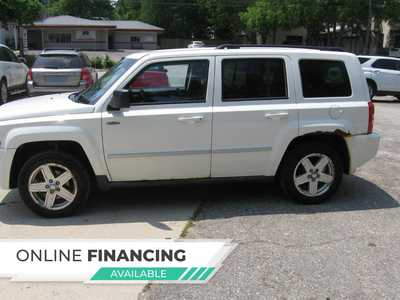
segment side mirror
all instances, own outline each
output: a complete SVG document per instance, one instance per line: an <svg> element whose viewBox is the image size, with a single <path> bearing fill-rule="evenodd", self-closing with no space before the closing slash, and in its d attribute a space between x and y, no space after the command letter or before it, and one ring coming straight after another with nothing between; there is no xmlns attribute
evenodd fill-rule
<svg viewBox="0 0 400 300"><path fill-rule="evenodd" d="M19 56L18 59L20 63L28 64L27 63L27 61L25 57Z"/></svg>
<svg viewBox="0 0 400 300"><path fill-rule="evenodd" d="M125 108L129 108L130 106L130 92L129 90L121 89L120 90L116 90L113 92L113 96L112 99L109 104L109 108L111 108L111 110L119 110Z"/></svg>

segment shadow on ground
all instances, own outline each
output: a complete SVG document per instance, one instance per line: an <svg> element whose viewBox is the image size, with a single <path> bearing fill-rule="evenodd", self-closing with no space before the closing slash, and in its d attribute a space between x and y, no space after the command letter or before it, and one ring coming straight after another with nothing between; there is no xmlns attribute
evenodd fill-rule
<svg viewBox="0 0 400 300"><path fill-rule="evenodd" d="M145 222L164 230L168 230L163 222L172 221L180 221L175 212L190 203L201 203L202 207L197 218L217 219L239 216L285 214L308 214L394 208L399 207L398 201L376 185L359 177L353 176L345 176L340 189L330 202L320 205L301 205L295 203L283 195L278 186L272 182L254 181L249 181L200 184L180 184L169 186L153 186L119 190L115 190L93 196L89 208L82 213L72 217L57 219L46 219L36 216L23 206L16 191L11 191L0 204L0 222L7 224L25 224L37 226L57 226L126 223ZM202 209L207 211L206 217L201 213Z"/></svg>

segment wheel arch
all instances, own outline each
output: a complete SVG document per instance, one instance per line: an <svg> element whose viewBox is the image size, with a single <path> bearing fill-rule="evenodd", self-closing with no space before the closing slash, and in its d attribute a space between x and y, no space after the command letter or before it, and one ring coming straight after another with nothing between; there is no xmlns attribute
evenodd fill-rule
<svg viewBox="0 0 400 300"><path fill-rule="evenodd" d="M74 141L49 141L31 142L23 144L17 148L11 164L9 183L9 188L16 188L18 184L18 176L24 164L34 155L43 152L49 151L64 152L69 154L80 160L84 164L92 178L95 178L95 172L84 149L78 142Z"/></svg>
<svg viewBox="0 0 400 300"><path fill-rule="evenodd" d="M341 159L343 166L343 170L345 174L350 174L350 155L344 135L340 130L335 132L322 132L310 133L297 137L290 142L284 153L280 162L277 170L276 175L279 175L285 160L290 151L296 147L304 143L314 142L318 142L329 145L335 149L338 153Z"/></svg>

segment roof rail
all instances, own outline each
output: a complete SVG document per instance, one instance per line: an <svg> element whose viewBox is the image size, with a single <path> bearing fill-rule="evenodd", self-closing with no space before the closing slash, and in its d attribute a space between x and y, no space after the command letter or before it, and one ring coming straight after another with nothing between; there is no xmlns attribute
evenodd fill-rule
<svg viewBox="0 0 400 300"><path fill-rule="evenodd" d="M222 44L218 46L217 45L216 49L230 49L251 48L287 48L304 49L308 49L324 51L333 51L344 52L346 51L342 48L338 47L322 47L318 46L298 45L285 45L265 44Z"/></svg>
<svg viewBox="0 0 400 300"><path fill-rule="evenodd" d="M48 51L63 51L63 50L67 51L71 51L80 52L80 50L79 49L69 48L46 48L42 50L42 53L44 53Z"/></svg>

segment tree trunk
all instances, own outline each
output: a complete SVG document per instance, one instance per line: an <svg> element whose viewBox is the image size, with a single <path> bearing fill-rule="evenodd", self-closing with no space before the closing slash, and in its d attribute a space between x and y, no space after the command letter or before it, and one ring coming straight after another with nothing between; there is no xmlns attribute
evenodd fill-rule
<svg viewBox="0 0 400 300"><path fill-rule="evenodd" d="M276 44L277 33L277 29L275 27L273 30L273 44Z"/></svg>
<svg viewBox="0 0 400 300"><path fill-rule="evenodd" d="M17 36L18 42L19 54L20 56L24 56L24 47L23 42L21 38L21 32L20 34L21 29L21 25L19 23L17 26Z"/></svg>

